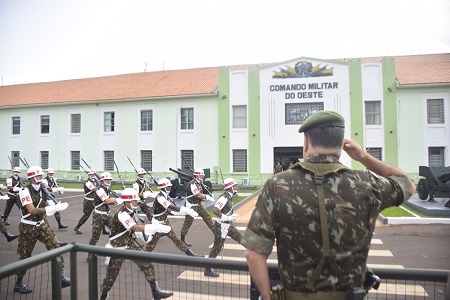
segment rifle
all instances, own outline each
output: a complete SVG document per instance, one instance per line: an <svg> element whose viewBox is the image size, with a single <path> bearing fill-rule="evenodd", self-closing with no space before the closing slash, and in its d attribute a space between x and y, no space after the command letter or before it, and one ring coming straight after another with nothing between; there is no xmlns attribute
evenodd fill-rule
<svg viewBox="0 0 450 300"><path fill-rule="evenodd" d="M95 177L94 180L97 185L100 186L101 183L99 179L97 178L99 177ZM78 165L85 171L85 173L89 175L88 173L89 173L78 161ZM95 173L94 171L94 175L96 175Z"/></svg>
<svg viewBox="0 0 450 300"><path fill-rule="evenodd" d="M204 191L206 191L208 195L212 196L210 197L214 197L213 195L204 184L203 181L200 181L200 183ZM189 164L185 159L183 156L181 156L183 160L188 167L192 173L193 175L194 173L194 171Z"/></svg>
<svg viewBox="0 0 450 300"><path fill-rule="evenodd" d="M80 157L81 160L85 163L87 167L93 171L98 181L100 187L102 185L101 182L99 175L89 166L85 160ZM115 198L119 198L119 196L112 190L110 186L109 185L108 189L113 195Z"/></svg>
<svg viewBox="0 0 450 300"><path fill-rule="evenodd" d="M23 165L24 165L27 169L31 167L29 165L26 161L25 159L25 161L23 160L22 159L20 156L18 156Z"/></svg>
<svg viewBox="0 0 450 300"><path fill-rule="evenodd" d="M12 161L10 157L8 155L9 162L10 160L11 168L14 169L14 166Z"/></svg>
<svg viewBox="0 0 450 300"><path fill-rule="evenodd" d="M122 186L123 191L126 187L123 180L121 176L117 165L114 159L114 164L116 168L116 171L118 175L122 185Z"/></svg>

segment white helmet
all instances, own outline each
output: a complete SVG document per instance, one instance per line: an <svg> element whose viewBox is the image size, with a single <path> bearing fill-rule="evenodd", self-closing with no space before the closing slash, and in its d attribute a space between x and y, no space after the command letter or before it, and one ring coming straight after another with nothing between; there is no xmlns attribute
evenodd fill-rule
<svg viewBox="0 0 450 300"><path fill-rule="evenodd" d="M223 188L225 189L225 190L234 186L238 184L237 183L233 178L228 178L224 180Z"/></svg>
<svg viewBox="0 0 450 300"><path fill-rule="evenodd" d="M87 173L89 175L95 175L95 170L93 169L89 169Z"/></svg>
<svg viewBox="0 0 450 300"><path fill-rule="evenodd" d="M196 176L200 175L204 176L205 174L203 169L201 168L196 168L193 173L195 177Z"/></svg>
<svg viewBox="0 0 450 300"><path fill-rule="evenodd" d="M145 169L141 168L137 170L137 175L146 174L146 173Z"/></svg>
<svg viewBox="0 0 450 300"><path fill-rule="evenodd" d="M169 187L173 186L172 185L172 183L167 178L163 178L161 179L160 179L158 183L158 187L159 189L163 189Z"/></svg>
<svg viewBox="0 0 450 300"><path fill-rule="evenodd" d="M19 167L14 167L13 170L13 172L21 173L21 168Z"/></svg>
<svg viewBox="0 0 450 300"><path fill-rule="evenodd" d="M138 194L137 191L132 188L125 188L122 192L120 197L124 202L127 201L139 200Z"/></svg>
<svg viewBox="0 0 450 300"><path fill-rule="evenodd" d="M27 177L28 179L41 175L43 175L42 170L42 168L38 166L31 166L27 171Z"/></svg>
<svg viewBox="0 0 450 300"><path fill-rule="evenodd" d="M48 168L46 171L47 174L54 174L55 173L53 168Z"/></svg>
<svg viewBox="0 0 450 300"><path fill-rule="evenodd" d="M100 174L100 180L102 181L106 179L107 180L111 180L113 179L111 173L107 172L104 172Z"/></svg>

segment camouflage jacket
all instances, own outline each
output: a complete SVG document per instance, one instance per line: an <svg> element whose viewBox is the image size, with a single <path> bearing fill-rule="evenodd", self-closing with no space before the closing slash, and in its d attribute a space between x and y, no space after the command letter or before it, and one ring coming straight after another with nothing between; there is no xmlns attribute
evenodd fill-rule
<svg viewBox="0 0 450 300"><path fill-rule="evenodd" d="M130 217L130 218L134 220L134 212L130 212L125 206L123 206L116 212L112 218L111 223L111 229L110 238L120 234L127 230L126 229L118 217L119 213L123 212L127 213ZM132 231L128 231L123 234L112 240L110 240L110 244L114 247L118 247L129 246L133 243L132 235Z"/></svg>
<svg viewBox="0 0 450 300"><path fill-rule="evenodd" d="M249 223L241 242L245 247L262 254L269 255L276 240L279 271L283 285L289 291L308 292L305 286L311 274L316 267L322 255L322 241L317 191L313 178L313 173L304 169L298 162L291 169L273 176L267 180L258 199ZM353 287L361 288L363 284L369 247L378 213L385 208L399 205L413 194L406 174L387 177L378 176L368 171L356 171L348 169L327 175L323 183L325 203L330 236L330 248L336 252L336 262L346 281ZM338 279L327 262L315 285L315 290L326 291L338 291L343 289L338 283ZM315 155L305 160L315 164L340 163L337 157L329 155Z"/></svg>
<svg viewBox="0 0 450 300"><path fill-rule="evenodd" d="M41 187L37 192L34 188L30 182L25 188L29 191L33 204L35 208L45 208L46 205L47 207L47 198L46 194L42 191ZM43 215L31 215L27 217L26 216L26 220L33 221L37 221L35 222L41 221L45 219L45 214ZM22 201L18 201L19 205L19 208L21 212L22 216L29 214L27 210L26 206L23 206Z"/></svg>
<svg viewBox="0 0 450 300"><path fill-rule="evenodd" d="M186 189L186 196L188 197L187 200L188 201L192 204L200 204L202 200L197 197L199 194L203 194L203 188L201 184L194 178L187 184ZM193 194L191 187L194 183L196 187L199 192L194 196L192 196Z"/></svg>

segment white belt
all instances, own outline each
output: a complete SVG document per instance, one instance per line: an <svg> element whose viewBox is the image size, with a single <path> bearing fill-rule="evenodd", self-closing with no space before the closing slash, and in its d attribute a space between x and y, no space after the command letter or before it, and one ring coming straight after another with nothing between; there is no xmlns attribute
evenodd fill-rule
<svg viewBox="0 0 450 300"><path fill-rule="evenodd" d="M105 211L101 211L96 209L94 209L95 212L99 214L105 215L109 213L110 212Z"/></svg>
<svg viewBox="0 0 450 300"><path fill-rule="evenodd" d="M44 220L38 221L32 221L24 219L23 220L22 218L20 222L25 224L32 225L38 227L42 225L42 224L46 222Z"/></svg>
<svg viewBox="0 0 450 300"><path fill-rule="evenodd" d="M84 197L85 200L93 201L95 199L93 198Z"/></svg>

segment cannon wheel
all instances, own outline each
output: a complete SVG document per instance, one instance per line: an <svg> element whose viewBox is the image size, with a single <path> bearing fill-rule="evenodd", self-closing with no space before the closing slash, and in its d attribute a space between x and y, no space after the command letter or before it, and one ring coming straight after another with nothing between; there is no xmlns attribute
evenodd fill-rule
<svg viewBox="0 0 450 300"><path fill-rule="evenodd" d="M425 200L428 199L429 195L429 185L426 179L423 178L419 180L417 188L418 195L421 200Z"/></svg>

